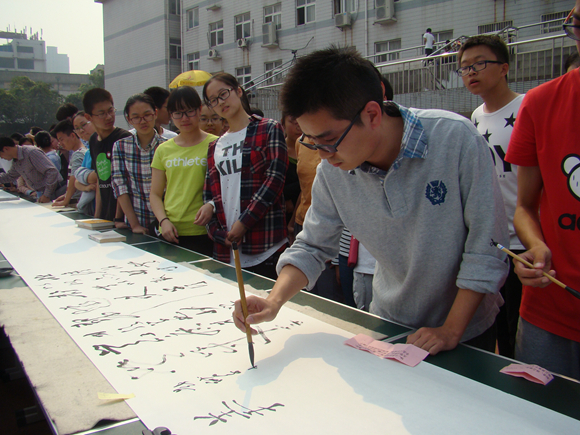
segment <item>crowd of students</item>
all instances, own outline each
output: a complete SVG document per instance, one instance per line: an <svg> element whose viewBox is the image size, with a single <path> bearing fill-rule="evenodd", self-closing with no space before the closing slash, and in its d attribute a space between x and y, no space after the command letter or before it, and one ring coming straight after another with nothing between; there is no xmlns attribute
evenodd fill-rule
<svg viewBox="0 0 580 435"><path fill-rule="evenodd" d="M433 354L453 348L461 342L501 353L580 379L580 326L576 320L580 301L540 275L543 270L578 289L580 281L580 263L574 249L579 241L580 191L573 179L580 166L575 123L580 99L580 71L576 69L529 92L525 97L508 89L509 51L499 37L479 36L468 39L458 53L458 73L468 90L484 100L470 120L446 111L409 109L392 101L392 89L374 66L353 49L332 47L301 57L286 78L281 94L282 122L255 115L243 88L231 74L217 73L204 85L201 97L192 87L182 87L171 92L155 87L128 98L122 114L133 129L128 131L115 126L115 107L111 93L97 87L85 93L82 113L70 106L59 109L60 122L48 131L30 132L35 136L0 138L0 157L14 161L0 182L13 182L42 202L54 201L55 206L77 203L80 210L136 232L153 235L233 265L232 242L239 244L242 268L277 280L268 298L248 297L249 325L274 319L281 306L300 290L326 287L332 258L347 264L351 275L340 273L346 303L415 329L407 340ZM497 241L534 263L533 270L509 259L489 241ZM571 14L566 32L578 41L578 14ZM233 316L237 326L245 331L239 300ZM162 127L172 122L178 134Z"/></svg>

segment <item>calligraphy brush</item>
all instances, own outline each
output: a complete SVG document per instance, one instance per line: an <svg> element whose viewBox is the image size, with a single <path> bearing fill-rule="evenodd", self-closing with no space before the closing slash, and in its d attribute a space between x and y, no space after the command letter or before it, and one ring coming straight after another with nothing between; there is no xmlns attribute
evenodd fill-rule
<svg viewBox="0 0 580 435"><path fill-rule="evenodd" d="M510 256L519 261L528 267L534 269L533 265L521 257L517 255L499 243L498 243L491 239L490 245L496 247ZM563 288L575 297L580 299L580 292L577 291L566 285L560 281L543 271L542 272L543 276L547 277L550 280L557 285Z"/></svg>
<svg viewBox="0 0 580 435"><path fill-rule="evenodd" d="M232 247L234 255L236 274L239 290L242 309L246 331L250 360L252 368L255 368L254 361L254 350L252 338L251 329L249 325L246 320L248 316L248 312L247 303L245 295L244 285L241 266L238 250L237 243L232 241Z"/></svg>

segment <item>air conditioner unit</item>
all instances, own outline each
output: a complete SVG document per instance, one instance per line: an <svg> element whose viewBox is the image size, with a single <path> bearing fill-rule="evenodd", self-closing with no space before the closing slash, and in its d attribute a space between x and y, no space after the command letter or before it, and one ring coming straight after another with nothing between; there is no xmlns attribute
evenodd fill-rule
<svg viewBox="0 0 580 435"><path fill-rule="evenodd" d="M238 49L239 48L246 48L249 46L250 42L249 38L241 38L236 41Z"/></svg>
<svg viewBox="0 0 580 435"><path fill-rule="evenodd" d="M216 60L221 58L221 56L219 54L218 50L214 49L209 49L208 54L208 59L212 59Z"/></svg>
<svg viewBox="0 0 580 435"><path fill-rule="evenodd" d="M397 20L394 15L395 10L394 9L394 0L375 0L376 19L374 23L381 24L387 24L392 22L396 22Z"/></svg>
<svg viewBox="0 0 580 435"><path fill-rule="evenodd" d="M272 22L262 24L262 32L263 40L262 47L278 47L277 34L276 23Z"/></svg>
<svg viewBox="0 0 580 435"><path fill-rule="evenodd" d="M348 12L343 12L345 13L336 14L334 18L335 18L335 26L340 28L352 26L352 18L350 13Z"/></svg>

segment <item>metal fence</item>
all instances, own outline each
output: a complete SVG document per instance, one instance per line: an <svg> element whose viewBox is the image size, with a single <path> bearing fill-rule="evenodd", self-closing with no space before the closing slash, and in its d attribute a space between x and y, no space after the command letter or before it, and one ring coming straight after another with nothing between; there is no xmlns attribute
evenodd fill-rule
<svg viewBox="0 0 580 435"><path fill-rule="evenodd" d="M408 107L443 109L464 114L470 114L482 101L464 88L462 80L454 71L458 68L456 53L446 52L426 57L422 56L375 64L381 73L386 76L394 90L394 100ZM508 76L508 82L511 89L519 93L524 93L540 84L563 74L565 59L577 49L574 42L562 33L554 35L541 37L509 43L510 57L510 70ZM267 117L281 119L278 101L281 82L271 85L254 87L250 92L251 104L261 108ZM282 81L291 64L278 72L277 80ZM513 29L509 29L509 35L513 35ZM402 50L411 50L417 47Z"/></svg>

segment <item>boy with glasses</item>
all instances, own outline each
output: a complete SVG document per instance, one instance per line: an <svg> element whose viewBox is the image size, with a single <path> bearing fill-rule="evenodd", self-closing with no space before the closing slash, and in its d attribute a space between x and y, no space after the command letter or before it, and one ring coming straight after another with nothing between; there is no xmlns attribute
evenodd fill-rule
<svg viewBox="0 0 580 435"><path fill-rule="evenodd" d="M465 86L472 94L480 96L483 100L483 104L476 108L471 118L478 131L488 142L498 180L502 193L508 219L510 242L508 248L517 254L525 250L517 236L513 224L513 218L516 205L517 183L517 166L509 164L504 160L515 121L524 96L516 93L509 88L507 80L509 69L509 52L505 43L498 36L480 35L469 38L461 48L458 54L459 68L456 72L463 80ZM522 287L518 278L514 271L514 264L512 259L510 273L501 291L505 302L496 319L498 338L498 348L501 355L513 358Z"/></svg>
<svg viewBox="0 0 580 435"><path fill-rule="evenodd" d="M527 363L537 364L557 373L580 379L580 323L578 319L580 300L543 277L542 270L550 274L574 289L580 288L580 188L577 180L580 176L580 150L578 146L578 116L580 112L580 69L576 69L531 90L524 97L510 142L506 160L510 163L518 165L518 196L514 222L518 236L527 249L521 256L534 265L532 270L517 261L515 270L523 284L523 290L516 344L516 358ZM575 40L580 52L580 0L576 0L576 7L565 20L564 29L567 35Z"/></svg>
<svg viewBox="0 0 580 435"><path fill-rule="evenodd" d="M72 202L77 202L81 195L81 191L77 191L75 185L76 179L74 175L83 162L85 154L87 150L74 130L74 125L70 119L66 118L57 124L53 131L63 149L71 154L68 169L68 181L66 193L54 202L53 206L67 206Z"/></svg>
<svg viewBox="0 0 580 435"><path fill-rule="evenodd" d="M89 138L89 147L92 163L92 169L96 171L98 180L95 198L95 217L123 223L123 212L114 195L111 180L111 161L113 144L118 140L132 135L127 131L115 126L115 110L111 94L103 88L95 88L86 92L83 98L83 103L86 120L91 122L96 132Z"/></svg>
<svg viewBox="0 0 580 435"><path fill-rule="evenodd" d="M248 297L249 324L272 320L283 304L304 287L312 287L327 260L336 256L342 227L346 226L377 260L370 312L386 319L419 329L408 337L407 341L434 354L455 348L460 341L493 351L495 346L494 320L502 301L498 293L508 271L505 255L490 244L491 239L507 244L507 225L503 203L485 141L466 118L445 111L408 109L393 102L384 102L380 74L372 64L353 49L331 47L300 58L287 77L281 95L282 110L296 118L303 132L314 144L323 160L318 167L312 190L312 203L305 220L303 229L292 246L283 253L277 265L279 276L268 298ZM234 321L240 329L245 330L239 300L234 313Z"/></svg>

